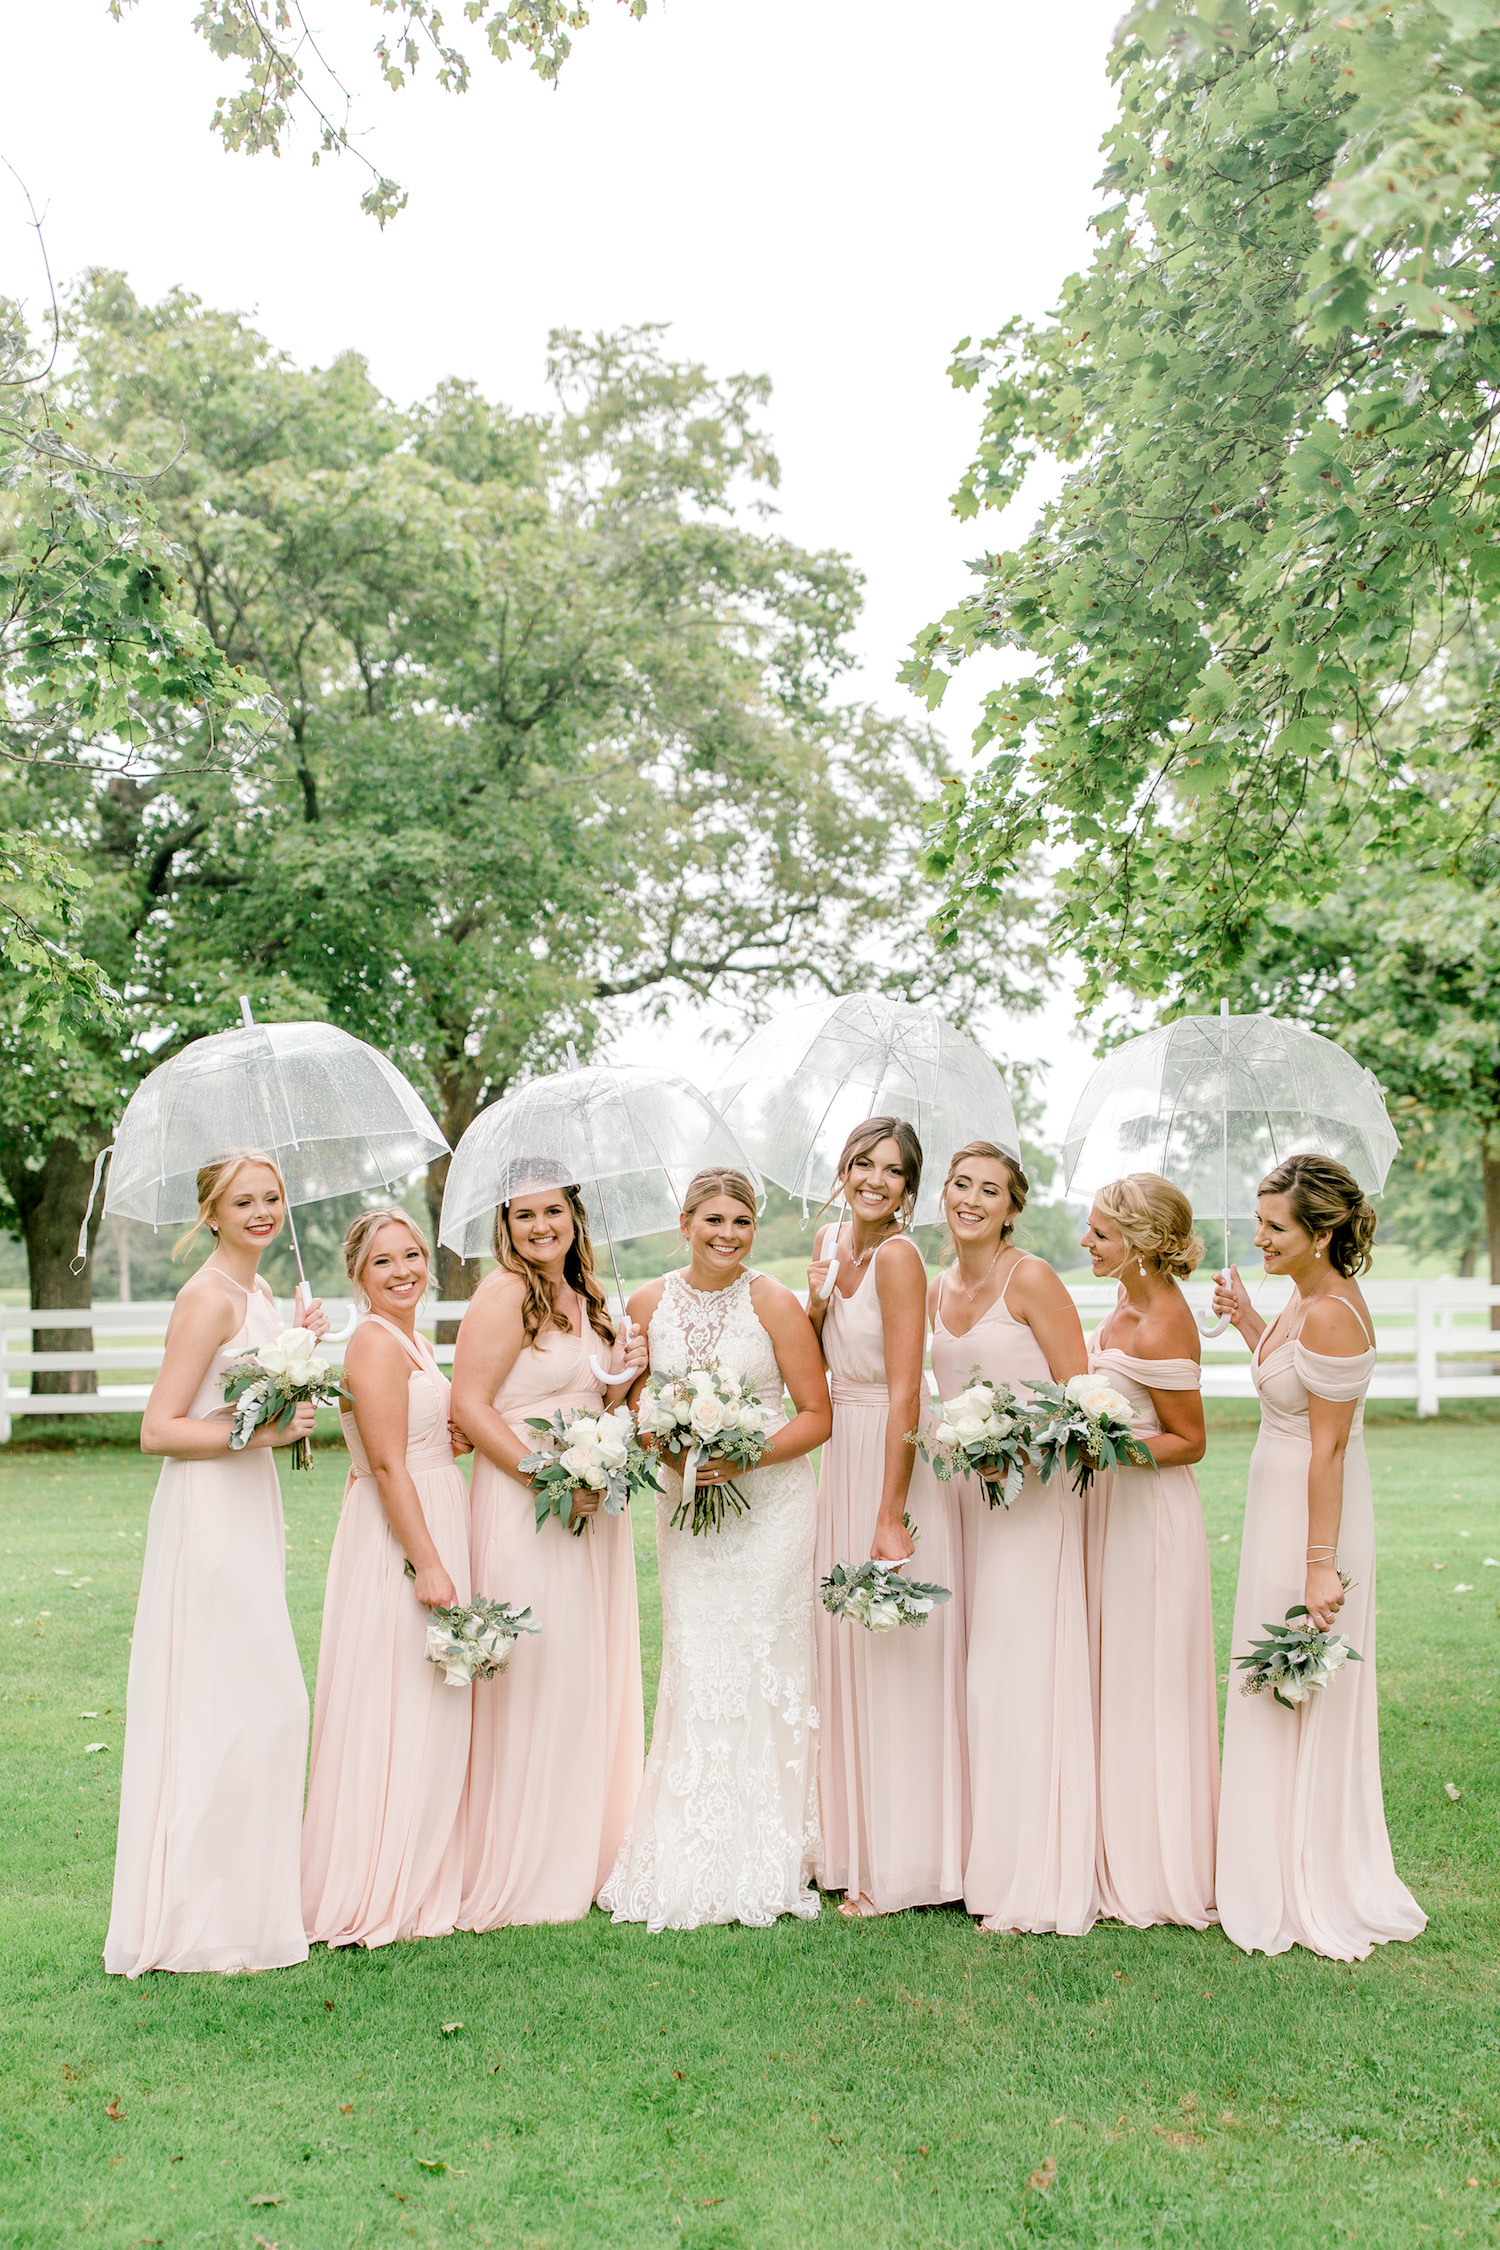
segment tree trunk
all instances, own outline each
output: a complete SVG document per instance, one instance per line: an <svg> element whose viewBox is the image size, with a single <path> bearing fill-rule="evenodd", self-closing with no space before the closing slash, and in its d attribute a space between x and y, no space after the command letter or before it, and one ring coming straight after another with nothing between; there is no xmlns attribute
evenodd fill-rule
<svg viewBox="0 0 1500 2250"><path fill-rule="evenodd" d="M479 1261L461 1259L437 1241L443 1195L451 1158L443 1156L428 1164L425 1188L431 1238L435 1246L434 1276L440 1301L468 1300L473 1295L480 1277ZM437 1341L449 1345L457 1340L458 1323L450 1319L438 1322Z"/></svg>
<svg viewBox="0 0 1500 2250"><path fill-rule="evenodd" d="M1482 1146L1486 1232L1489 1262L1489 1276L1492 1286L1500 1282L1500 1128L1489 1128L1483 1133ZM1491 1305L1490 1324L1493 1329L1500 1329L1500 1305Z"/></svg>
<svg viewBox="0 0 1500 2250"><path fill-rule="evenodd" d="M52 1142L41 1169L8 1171L6 1182L20 1217L28 1258L31 1306L37 1309L88 1308L92 1299L93 1253L101 1216L97 1208L91 1220L86 1261L77 1275L70 1269L92 1180L93 1157L65 1139ZM99 1388L94 1370L33 1371L31 1390L34 1395L93 1394ZM83 1328L33 1330L34 1351L85 1352L93 1350L92 1330Z"/></svg>

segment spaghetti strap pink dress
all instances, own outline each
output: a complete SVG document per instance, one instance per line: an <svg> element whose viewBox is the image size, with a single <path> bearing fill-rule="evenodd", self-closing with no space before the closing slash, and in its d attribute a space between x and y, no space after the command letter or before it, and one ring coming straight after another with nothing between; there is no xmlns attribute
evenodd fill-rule
<svg viewBox="0 0 1500 2250"><path fill-rule="evenodd" d="M429 1612L417 1602L403 1553L385 1515L352 1412L340 1409L351 1464L329 1564L317 1674L308 1798L302 1838L302 1900L308 1941L369 1947L452 1932L460 1899L463 1855L460 1815L468 1760L472 1691L447 1685L442 1670L424 1660ZM449 1431L449 1385L428 1346L377 1314L368 1316L398 1338L409 1356L407 1463L430 1534L461 1602L469 1597L468 1489L454 1459Z"/></svg>
<svg viewBox="0 0 1500 2250"><path fill-rule="evenodd" d="M1294 1710L1279 1706L1268 1691L1245 1698L1232 1671L1225 1728L1216 1889L1222 1929L1241 1950L1278 1954L1296 1944L1333 1959L1364 1959L1376 1944L1418 1936L1426 1916L1396 1873L1385 1821L1379 1759L1376 1650L1376 1578L1371 1480L1362 1435L1362 1404L1375 1364L1375 1349L1344 1357L1318 1354L1303 1346L1295 1330L1268 1352L1257 1351L1251 1365L1263 1417L1250 1468L1231 1652L1245 1654L1264 1623L1277 1623L1304 1595L1311 1446L1308 1397L1358 1402L1344 1461L1339 1560L1351 1583L1336 1627L1363 1659L1344 1666L1327 1686Z"/></svg>
<svg viewBox="0 0 1500 2250"><path fill-rule="evenodd" d="M1029 1472L1011 1509L989 1505L976 1478L949 1487L961 1495L964 1580L968 1613L967 1714L971 1832L964 1874L963 1900L988 1929L1083 1935L1095 1920L1096 1783L1081 1499L1064 1475L1047 1486ZM1005 1298L1017 1267L1013 1265L998 1300L960 1337L943 1323L944 1288L938 1287L931 1362L940 1398L953 1399L974 1371L1026 1398L1031 1384L1052 1379L1044 1351L1029 1325L1009 1314Z"/></svg>
<svg viewBox="0 0 1500 2250"><path fill-rule="evenodd" d="M1190 1466L1128 1467L1095 1477L1085 1503L1087 1579L1098 1763L1098 1836L1096 1866L1100 1915L1138 1927L1168 1922L1202 1929L1214 1920L1214 1854L1219 1785L1218 1714L1209 1565L1200 1498ZM1142 1359L1089 1339L1089 1368L1106 1376L1135 1409L1135 1434L1148 1438L1162 1431L1150 1392L1199 1390L1202 1369L1188 1358Z"/></svg>
<svg viewBox="0 0 1500 2250"><path fill-rule="evenodd" d="M961 1560L955 1487L939 1483L919 1454L915 1459L906 1510L919 1536L909 1575L951 1588L954 1600L937 1608L923 1625L876 1634L815 1607L819 1715L820 1886L866 1897L881 1912L955 1900L962 1895L966 1806ZM870 1555L881 1496L889 1405L883 1324L873 1273L899 1237L877 1248L856 1291L847 1298L834 1291L825 1316L822 1340L833 1404L833 1429L820 1463L815 1568L819 1583L839 1561L858 1563ZM914 1245L895 1254L916 1257Z"/></svg>
<svg viewBox="0 0 1500 2250"><path fill-rule="evenodd" d="M291 1965L307 1958L298 1884L298 1847L307 1738L307 1694L286 1603L283 1509L273 1451L257 1447L206 1459L165 1459L151 1507L128 1677L120 1817L111 1915L104 1956L106 1971L134 1977L148 1971L250 1971ZM227 1417L221 1379L229 1361L276 1338L282 1325L268 1290L258 1282L238 1331L217 1353L188 1411L193 1420Z"/></svg>
<svg viewBox="0 0 1500 2250"><path fill-rule="evenodd" d="M465 1881L458 1926L473 1930L585 1917L615 1862L640 1786L644 1760L644 1719L632 1529L628 1509L615 1518L596 1512L578 1537L552 1515L538 1531L532 1490L476 1453L472 1481L472 1562L475 1593L531 1608L541 1632L517 1641L504 1674L476 1685L467 1803ZM591 1330L581 1338L550 1327L522 1351L493 1403L530 1451L540 1441L525 1422L567 1409L599 1410L605 1394L589 1362L609 1350Z"/></svg>

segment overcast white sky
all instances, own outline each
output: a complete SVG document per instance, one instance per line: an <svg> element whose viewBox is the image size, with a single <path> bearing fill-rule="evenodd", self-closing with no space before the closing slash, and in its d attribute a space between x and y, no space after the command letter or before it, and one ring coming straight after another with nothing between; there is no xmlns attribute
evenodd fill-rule
<svg viewBox="0 0 1500 2250"><path fill-rule="evenodd" d="M140 0L116 26L101 0L5 7L0 148L44 211L48 252L61 280L92 264L119 267L148 299L177 284L251 315L276 343L307 364L356 348L386 391L404 403L456 374L515 406L541 405L548 329L670 321L672 347L720 372L765 371L775 385L769 416L784 468L778 507L791 537L851 552L868 581L856 693L915 711L894 676L912 634L960 594L966 558L996 533L956 523L947 503L978 429L977 402L951 390L944 371L956 340L1049 308L1063 276L1084 258L1099 140L1112 109L1103 64L1122 0L1072 0L1044 10L1018 0L955 0L926 12L879 0L654 0L643 23L599 0L555 91L516 63L498 68L480 53L471 92L457 100L428 85L392 98L361 68L354 125L377 165L410 188L409 209L382 234L357 208L367 175L350 157L309 170L307 137L283 159L227 157L207 129L215 98L232 80L190 29L194 0ZM1089 1065L1065 1000L1036 1020L988 1027L1001 1048L1049 1057L1049 1129L1058 1134ZM357 67L380 21L363 0L303 0L324 50ZM45 301L18 194L0 188L0 292ZM960 758L983 679L977 665L940 719Z"/></svg>

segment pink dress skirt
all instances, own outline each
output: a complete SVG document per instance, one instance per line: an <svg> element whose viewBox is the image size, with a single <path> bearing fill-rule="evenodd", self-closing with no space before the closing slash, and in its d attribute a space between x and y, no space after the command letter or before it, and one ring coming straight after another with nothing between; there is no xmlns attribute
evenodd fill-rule
<svg viewBox="0 0 1500 2250"><path fill-rule="evenodd" d="M1094 1477L1085 1505L1087 1578L1098 1754L1098 1836L1096 1865L1100 1915L1138 1927L1161 1923L1203 1928L1214 1920L1214 1854L1219 1785L1218 1714L1209 1565L1200 1498L1190 1466L1161 1468L1129 1467ZM1199 1390L1202 1370L1192 1359L1141 1359L1090 1339L1089 1367L1105 1376L1135 1408L1134 1430L1143 1438L1161 1434L1150 1391Z"/></svg>
<svg viewBox="0 0 1500 2250"><path fill-rule="evenodd" d="M815 1610L819 1719L820 1886L867 1898L881 1912L955 1900L962 1895L966 1821L963 1615L957 1497L954 1486L940 1484L918 1454L906 1506L919 1541L906 1570L913 1578L950 1587L953 1597L921 1625L879 1634L828 1614L819 1601ZM881 1308L873 1278L880 1245L853 1295L829 1300L822 1338L833 1403L833 1429L819 1471L815 1573L820 1583L837 1562L856 1563L869 1558L882 1494L889 1405Z"/></svg>
<svg viewBox="0 0 1500 2250"><path fill-rule="evenodd" d="M473 1690L447 1685L442 1669L424 1659L430 1613L418 1603L350 1412L341 1415L352 1462L330 1560L319 1651L308 1797L302 1840L302 1903L309 1941L369 1947L452 1932L460 1901L463 1853L460 1819L467 1765ZM409 1354L407 1462L432 1539L460 1600L469 1598L468 1490L453 1455L449 1431L449 1385L423 1339L413 1341L380 1315L371 1316L400 1340Z"/></svg>
<svg viewBox="0 0 1500 2250"><path fill-rule="evenodd" d="M537 1529L533 1491L476 1453L472 1481L472 1565L475 1594L530 1607L541 1632L517 1641L504 1674L476 1686L467 1800L465 1878L458 1926L472 1931L585 1917L615 1862L639 1790L644 1762L644 1719L632 1528L628 1509L615 1518L596 1512L578 1537L552 1515ZM521 1352L494 1405L529 1450L541 1442L526 1420L569 1409L599 1410L605 1397L589 1359L608 1360L608 1348L590 1331L583 1339L551 1328Z"/></svg>

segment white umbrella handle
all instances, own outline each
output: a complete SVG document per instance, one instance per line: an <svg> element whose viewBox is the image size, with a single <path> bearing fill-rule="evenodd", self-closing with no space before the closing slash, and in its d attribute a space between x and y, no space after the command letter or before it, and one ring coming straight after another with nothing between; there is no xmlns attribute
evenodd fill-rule
<svg viewBox="0 0 1500 2250"><path fill-rule="evenodd" d="M825 1302L831 1300L839 1271L840 1261L836 1255L830 1262L828 1273L819 1294L820 1301Z"/></svg>
<svg viewBox="0 0 1500 2250"><path fill-rule="evenodd" d="M1232 1315L1228 1314L1221 1315L1215 1318L1200 1311L1195 1316L1200 1332L1205 1339L1212 1339L1223 1333L1225 1329L1232 1325ZM1219 1281L1227 1284L1227 1267L1216 1276Z"/></svg>
<svg viewBox="0 0 1500 2250"><path fill-rule="evenodd" d="M605 1386L606 1390L621 1380L621 1376L615 1373L600 1362L598 1355L594 1353L590 1360L590 1366L597 1379ZM624 1340L627 1346L633 1339L636 1328L627 1311L623 1314L624 1326Z"/></svg>
<svg viewBox="0 0 1500 2250"><path fill-rule="evenodd" d="M358 1323L358 1314L352 1301L344 1325L336 1332L330 1330L323 1340L326 1344L341 1344L348 1341L353 1335Z"/></svg>

